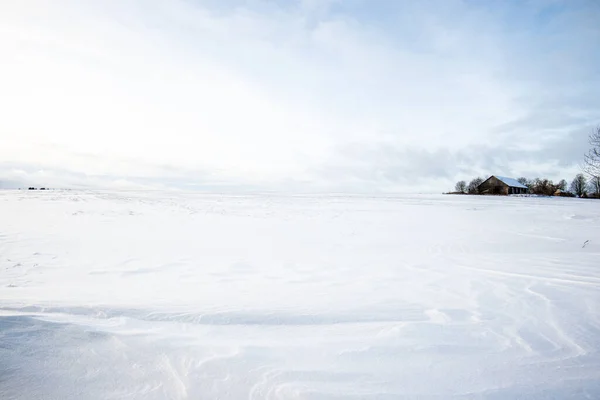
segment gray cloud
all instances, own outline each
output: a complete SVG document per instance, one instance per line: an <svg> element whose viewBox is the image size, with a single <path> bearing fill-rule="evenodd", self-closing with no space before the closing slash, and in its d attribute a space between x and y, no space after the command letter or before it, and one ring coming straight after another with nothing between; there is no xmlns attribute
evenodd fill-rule
<svg viewBox="0 0 600 400"><path fill-rule="evenodd" d="M332 186L346 189L355 187L370 190L381 190L404 191L416 188L427 191L429 182L435 181L449 189L455 180L489 176L493 174L515 176L525 176L530 178L545 177L556 180L564 178L569 179L578 170L577 165L581 162L583 153L587 148L587 131L581 129L551 141L541 141L539 148L531 150L505 147L495 144L470 146L454 151L447 149L429 150L389 145L368 146L358 145L349 146L339 151L337 161L313 171L315 179L320 178L328 182L337 182Z"/></svg>
<svg viewBox="0 0 600 400"><path fill-rule="evenodd" d="M105 3L83 0L75 10L66 1L25 4L10 2L0 4L0 51L8 62L0 64L0 109L4 114L0 136L0 178L4 187L17 184L83 187L165 187L204 190L249 190L442 191L456 179L489 174L547 176L554 179L574 173L587 147L587 132L600 121L600 24L600 4L595 1L468 2L437 0L425 2L306 0L295 3L228 1L172 2L140 1Z"/></svg>

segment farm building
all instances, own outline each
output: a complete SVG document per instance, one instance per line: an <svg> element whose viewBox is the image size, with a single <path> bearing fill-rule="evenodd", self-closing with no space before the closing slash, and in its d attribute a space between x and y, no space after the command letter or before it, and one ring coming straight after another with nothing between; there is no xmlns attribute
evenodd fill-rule
<svg viewBox="0 0 600 400"><path fill-rule="evenodd" d="M479 193L484 194L498 194L502 195L517 194L523 194L528 192L528 188L516 180L511 178L496 176L493 175L487 179L478 186Z"/></svg>

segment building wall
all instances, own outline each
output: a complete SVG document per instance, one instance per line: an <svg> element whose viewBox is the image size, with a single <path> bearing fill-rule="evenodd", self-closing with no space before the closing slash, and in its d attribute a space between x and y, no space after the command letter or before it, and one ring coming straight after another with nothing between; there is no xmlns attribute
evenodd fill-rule
<svg viewBox="0 0 600 400"><path fill-rule="evenodd" d="M479 190L481 194L496 194L509 195L509 186L503 182L494 177L492 177L485 181L479 186Z"/></svg>
<svg viewBox="0 0 600 400"><path fill-rule="evenodd" d="M527 189L514 187L510 187L506 184L495 177L492 177L482 183L479 187L479 193L484 194L498 194L502 195L517 194L522 194L527 193Z"/></svg>

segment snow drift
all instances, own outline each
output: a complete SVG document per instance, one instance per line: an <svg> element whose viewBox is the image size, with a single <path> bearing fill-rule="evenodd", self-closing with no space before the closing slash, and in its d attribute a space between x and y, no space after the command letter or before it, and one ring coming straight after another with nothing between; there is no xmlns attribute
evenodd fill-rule
<svg viewBox="0 0 600 400"><path fill-rule="evenodd" d="M0 399L299 399L600 398L600 202L573 199L451 196L229 196L150 192L0 191Z"/></svg>

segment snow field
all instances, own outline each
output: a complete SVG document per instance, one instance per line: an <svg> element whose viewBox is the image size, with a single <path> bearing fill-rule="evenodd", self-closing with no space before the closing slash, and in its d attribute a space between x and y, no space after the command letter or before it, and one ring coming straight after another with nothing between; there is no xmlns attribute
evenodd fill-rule
<svg viewBox="0 0 600 400"><path fill-rule="evenodd" d="M15 399L413 399L600 398L600 202L574 199L466 196L289 196L267 195L228 196L166 192L0 191L0 398Z"/></svg>

